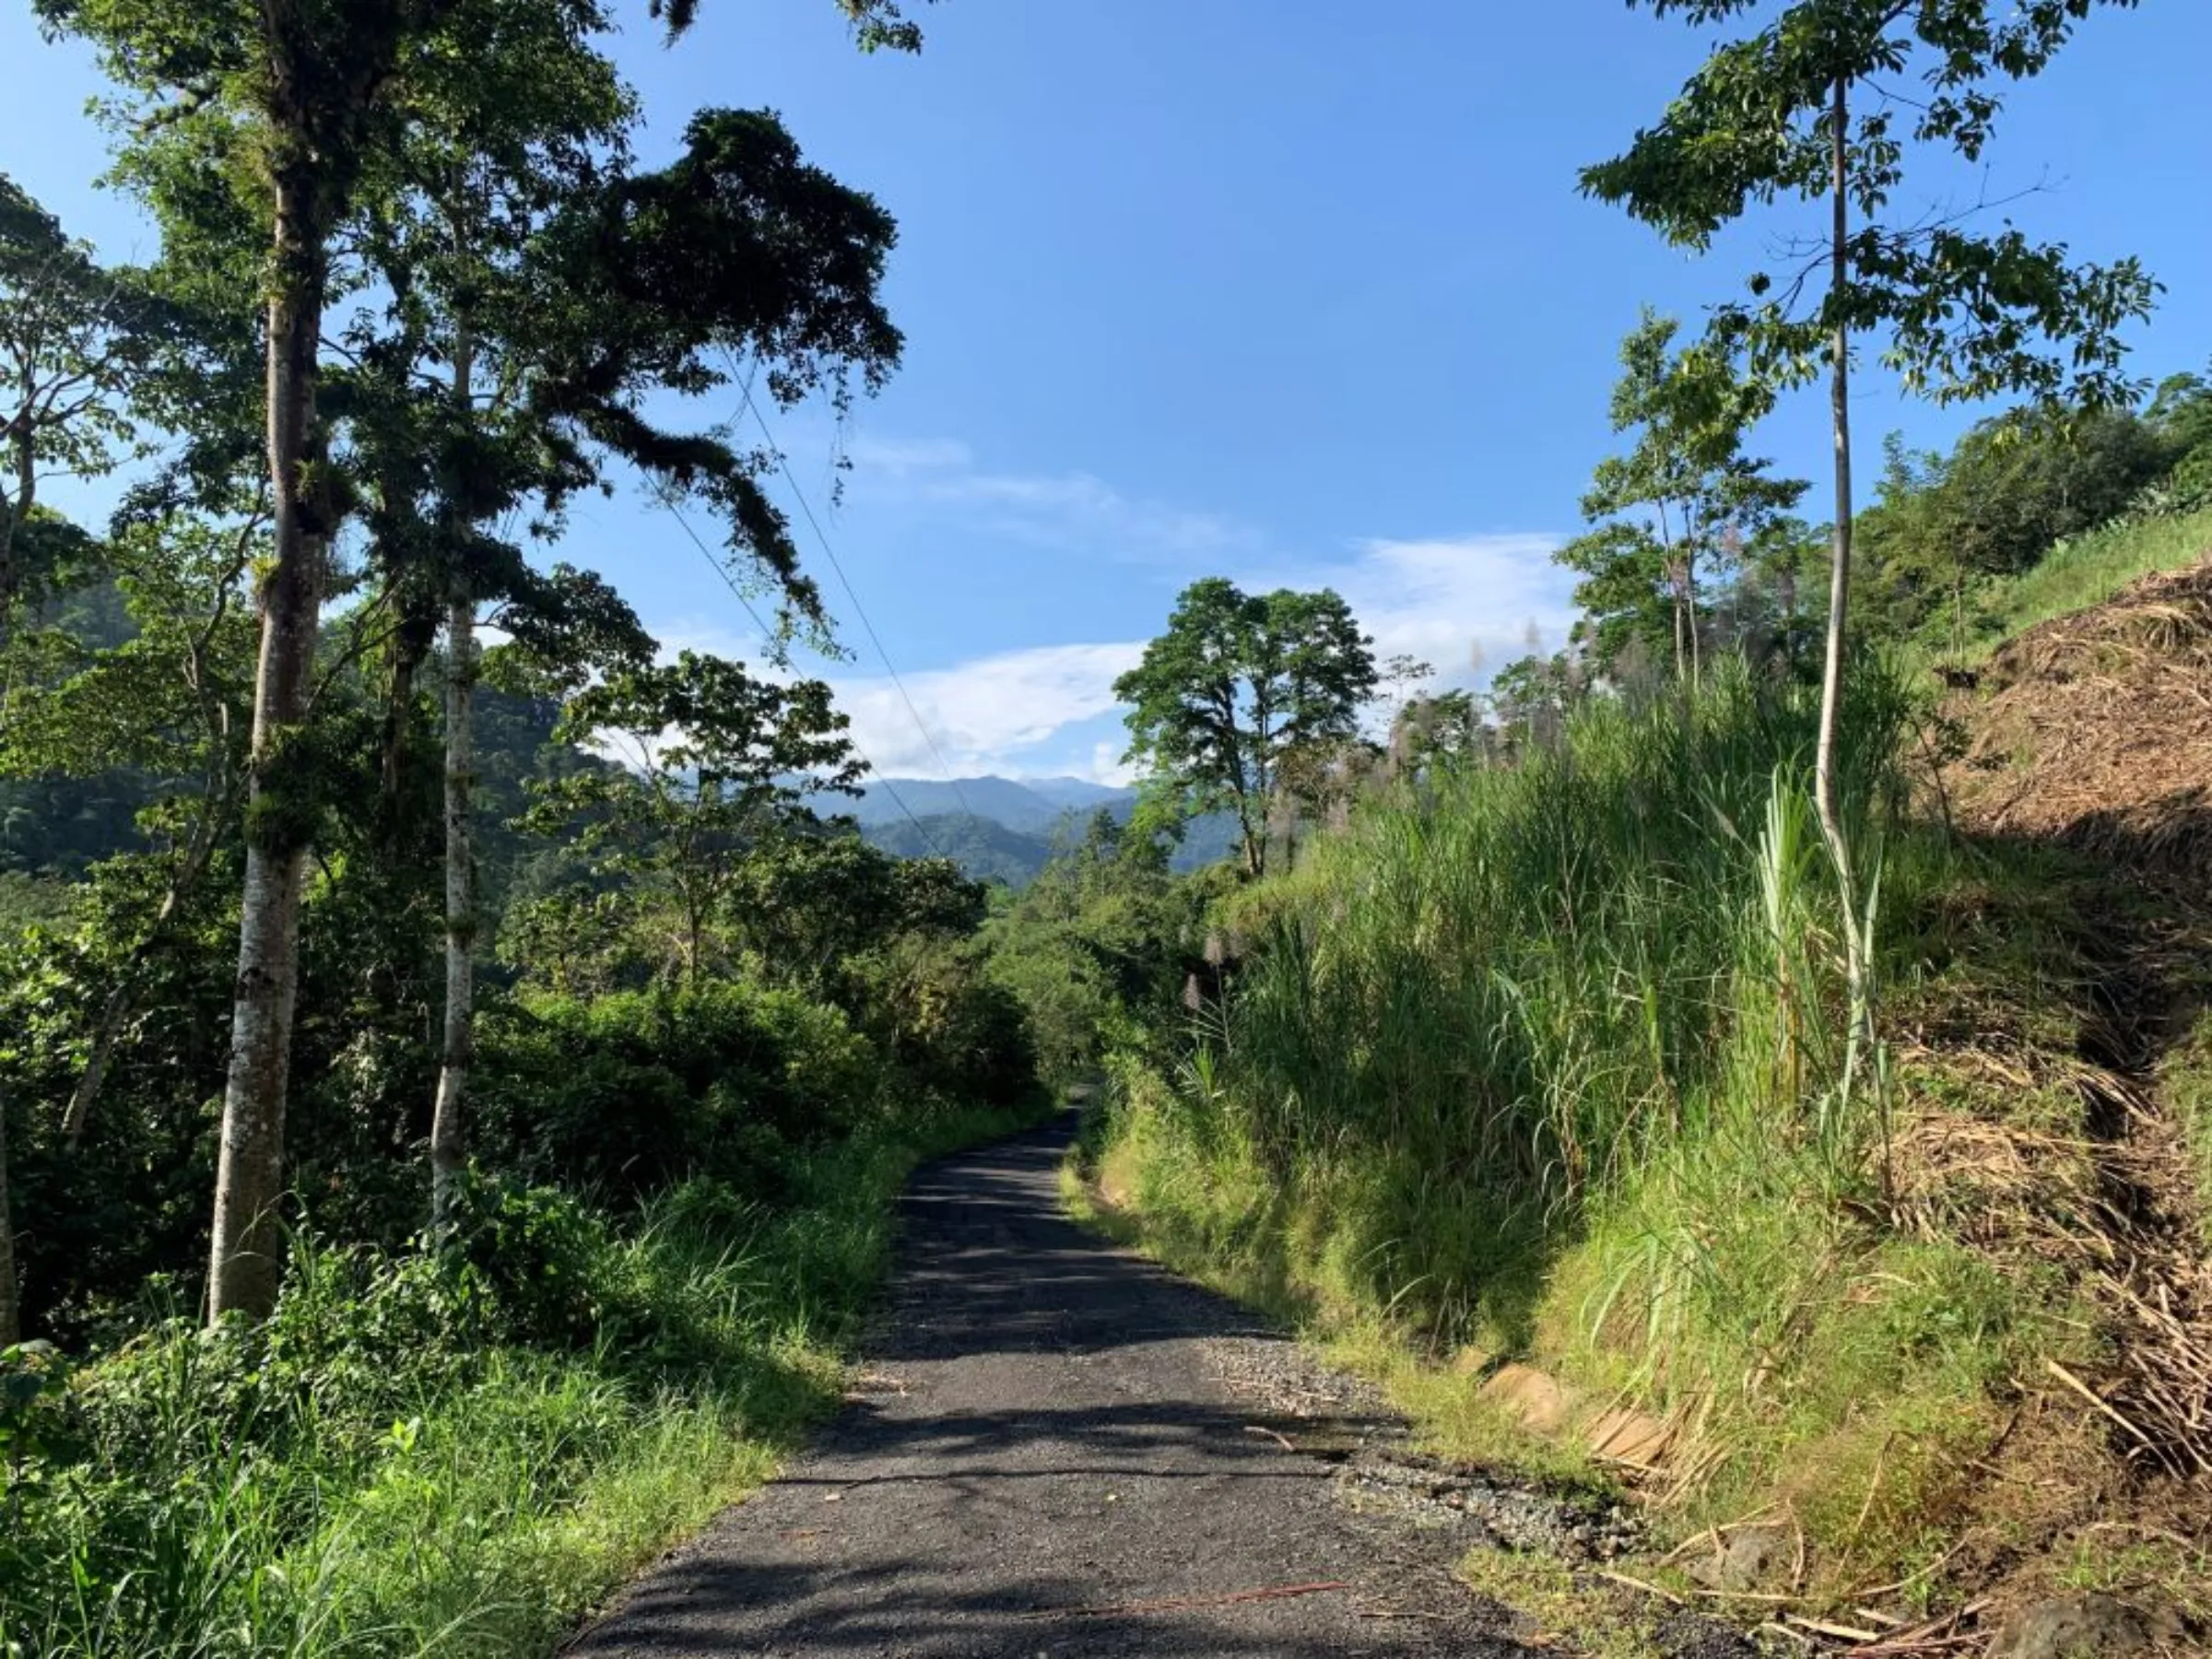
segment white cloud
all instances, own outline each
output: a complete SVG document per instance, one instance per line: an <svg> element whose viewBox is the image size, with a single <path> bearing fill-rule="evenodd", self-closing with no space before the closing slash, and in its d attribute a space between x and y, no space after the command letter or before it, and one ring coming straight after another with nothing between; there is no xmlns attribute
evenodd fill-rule
<svg viewBox="0 0 2212 1659"><path fill-rule="evenodd" d="M1068 728L1113 712L1112 681L1138 662L1141 642L1045 646L993 654L944 669L902 675L912 713L889 677L830 676L839 705L852 718L853 736L881 774L938 777L948 767L954 776L1021 771L1025 751L1034 751ZM916 724L916 714L935 743L935 750Z"/></svg>
<svg viewBox="0 0 2212 1659"><path fill-rule="evenodd" d="M1315 567L1286 578L1291 586L1335 586L1375 641L1378 658L1407 653L1433 665L1441 685L1479 685L1500 666L1530 652L1529 632L1533 626L1545 653L1559 649L1575 615L1571 596L1572 578L1550 561L1560 538L1537 534L1503 534L1414 540L1374 539L1359 544L1356 559L1335 567Z"/></svg>
<svg viewBox="0 0 2212 1659"><path fill-rule="evenodd" d="M764 640L757 629L737 630L703 618L685 618L648 629L658 645L657 661L670 665L683 651L735 660L763 667Z"/></svg>
<svg viewBox="0 0 2212 1659"><path fill-rule="evenodd" d="M973 459L968 445L956 440L878 438L863 435L854 439L846 453L857 470L902 477L912 473L970 467Z"/></svg>
<svg viewBox="0 0 2212 1659"><path fill-rule="evenodd" d="M1088 765L1077 774L1103 784L1121 787L1133 783L1139 774L1139 769L1124 759L1126 747L1125 741L1100 741L1094 746Z"/></svg>

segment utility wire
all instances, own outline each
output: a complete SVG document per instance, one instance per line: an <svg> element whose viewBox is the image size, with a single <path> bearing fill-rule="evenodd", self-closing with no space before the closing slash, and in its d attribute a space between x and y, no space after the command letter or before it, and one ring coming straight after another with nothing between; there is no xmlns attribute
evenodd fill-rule
<svg viewBox="0 0 2212 1659"><path fill-rule="evenodd" d="M699 534L668 492L657 489L653 492L659 503L667 511L709 566L713 570L760 630L765 641L775 636L752 603ZM877 780L920 836L933 856L947 857L922 820L914 814L889 779L878 775ZM876 769L856 740L847 739L872 773Z"/></svg>
<svg viewBox="0 0 2212 1659"><path fill-rule="evenodd" d="M743 401L762 432L778 468L792 491L869 639L907 710L954 794L963 813L975 818L958 779L913 701L802 488L793 474L787 461L752 393L752 376L749 372L740 386Z"/></svg>

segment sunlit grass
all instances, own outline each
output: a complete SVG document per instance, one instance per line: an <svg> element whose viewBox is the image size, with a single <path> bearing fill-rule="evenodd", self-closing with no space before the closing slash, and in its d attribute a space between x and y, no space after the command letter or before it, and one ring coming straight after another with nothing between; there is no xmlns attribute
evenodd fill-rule
<svg viewBox="0 0 2212 1659"><path fill-rule="evenodd" d="M2028 628L2099 604L2138 577L2187 566L2212 552L2212 507L2193 513L2119 524L2100 529L2061 545L2022 575L1988 583L1973 597L1974 616L1965 654L1969 662L1986 657L2005 640Z"/></svg>

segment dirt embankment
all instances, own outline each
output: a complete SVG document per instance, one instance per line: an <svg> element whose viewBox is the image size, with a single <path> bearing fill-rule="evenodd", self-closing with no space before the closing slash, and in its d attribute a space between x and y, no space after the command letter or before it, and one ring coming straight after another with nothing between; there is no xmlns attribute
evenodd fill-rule
<svg viewBox="0 0 2212 1659"><path fill-rule="evenodd" d="M2212 899L2212 558L2182 571L2142 579L2106 603L2030 629L2002 647L1980 673L1977 695L1958 700L1952 712L1967 731L1967 750L1946 779L1961 825L1974 832L2062 842L2099 856L2203 905Z"/></svg>
<svg viewBox="0 0 2212 1659"><path fill-rule="evenodd" d="M1958 1212L1960 1194L1982 1193L1981 1224L2013 1230L2010 1244L2072 1271L2086 1287L2100 1327L2100 1361L2042 1379L2101 1428L2110 1460L2041 1479L2074 1489L2053 1505L2073 1529L2118 1526L2195 1536L2212 1507L2212 1259L2207 1258L2201 1151L2193 1150L2173 1078L2202 1041L2212 945L2212 556L2190 568L2140 580L2100 606L2031 628L2006 644L1945 709L1952 751L1939 776L1941 805L1960 832L2001 850L2053 846L2081 856L2060 877L2077 982L2064 988L2079 1018L2074 1054L2024 1045L1983 1059L2017 1069L2022 1088L2059 1079L2080 1099L2082 1130L2074 1143L2007 1124L1925 1161L1924 1200Z"/></svg>

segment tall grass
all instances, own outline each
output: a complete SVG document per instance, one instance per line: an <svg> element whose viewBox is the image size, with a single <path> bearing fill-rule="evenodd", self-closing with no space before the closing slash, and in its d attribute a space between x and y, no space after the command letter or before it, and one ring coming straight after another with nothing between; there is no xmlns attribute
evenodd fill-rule
<svg viewBox="0 0 2212 1659"><path fill-rule="evenodd" d="M1880 1224L1892 1077L1877 1051L1852 1089L1839 888L1813 823L1806 782L1818 711L1809 691L1762 685L1734 665L1692 697L1639 707L1604 700L1578 712L1559 744L1517 765L1448 777L1372 806L1293 874L1246 889L1222 913L1243 959L1230 992L1178 1066L1124 1057L1101 1165L1106 1190L1170 1260L1404 1355L1538 1359L1595 1408L1630 1399L1677 1419L1697 1462L1696 1513L1724 1521L1783 1495L1833 1555L1895 1561L1988 1414L1986 1387L2032 1333L2041 1288L2005 1280L1963 1246L1904 1239ZM1964 853L1903 821L1900 766L1914 712L1901 672L1869 662L1854 676L1843 725L1842 795L1866 871L1882 870L1882 910L1908 939Z"/></svg>
<svg viewBox="0 0 2212 1659"><path fill-rule="evenodd" d="M1818 713L1809 693L1759 686L1740 665L1718 674L1702 696L1635 709L1603 701L1580 712L1562 744L1515 767L1446 777L1323 843L1295 877L1254 889L1227 914L1249 959L1209 1065L1220 1075L1216 1093L1268 1168L1360 1186L1360 1235L1350 1250L1370 1291L1383 1291L1446 1332L1510 1310L1594 1194L1612 1191L1665 1145L1712 1130L1724 1100L1771 1114L1778 1135L1810 1133L1838 1171L1854 1165L1857 1127L1796 1106L1812 1083L1833 1076L1830 889L1818 841L1806 832L1801 782ZM1856 681L1845 748L1846 797L1867 836L1881 818L1906 704L1894 678L1871 668Z"/></svg>

